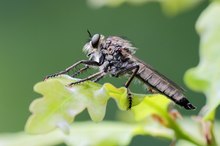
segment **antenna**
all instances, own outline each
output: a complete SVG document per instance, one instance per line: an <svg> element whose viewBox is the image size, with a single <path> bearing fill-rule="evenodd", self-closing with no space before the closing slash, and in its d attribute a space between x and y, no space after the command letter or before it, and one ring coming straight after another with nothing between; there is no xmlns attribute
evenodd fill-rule
<svg viewBox="0 0 220 146"><path fill-rule="evenodd" d="M92 38L92 36L89 30L87 28L87 31L89 35L90 38Z"/></svg>

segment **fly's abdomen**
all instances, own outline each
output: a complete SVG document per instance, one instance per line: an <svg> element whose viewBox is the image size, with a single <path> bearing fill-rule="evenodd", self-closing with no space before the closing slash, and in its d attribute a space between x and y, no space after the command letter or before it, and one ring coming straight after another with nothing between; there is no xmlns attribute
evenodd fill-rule
<svg viewBox="0 0 220 146"><path fill-rule="evenodd" d="M143 64L140 64L140 68L138 73L137 73L136 77L143 81L143 82L155 90L162 94L163 94L168 97L172 100L177 104L184 107L186 109L190 109L188 110L195 109L195 108L187 99L184 95L182 90L178 87L171 81L156 71L149 67Z"/></svg>

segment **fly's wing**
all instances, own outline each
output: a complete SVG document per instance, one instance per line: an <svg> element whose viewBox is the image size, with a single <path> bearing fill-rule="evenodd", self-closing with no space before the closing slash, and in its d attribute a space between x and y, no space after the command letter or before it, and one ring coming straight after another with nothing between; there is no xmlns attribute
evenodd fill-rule
<svg viewBox="0 0 220 146"><path fill-rule="evenodd" d="M178 85L174 82L169 79L157 71L152 67L148 64L147 64L143 61L139 59L133 55L123 51L123 53L127 55L127 57L128 55L130 59L134 61L138 62L144 65L145 65L145 67L149 69L162 78L170 84L178 89L183 92L185 92L185 89L184 89Z"/></svg>
<svg viewBox="0 0 220 146"><path fill-rule="evenodd" d="M171 84L178 89L183 92L187 91L186 90L178 85L176 83L169 79L165 76L157 71L158 70L153 69L150 65L143 62L144 61L138 60L142 62L141 63L145 65L146 67L150 69L155 73L157 74L165 80Z"/></svg>

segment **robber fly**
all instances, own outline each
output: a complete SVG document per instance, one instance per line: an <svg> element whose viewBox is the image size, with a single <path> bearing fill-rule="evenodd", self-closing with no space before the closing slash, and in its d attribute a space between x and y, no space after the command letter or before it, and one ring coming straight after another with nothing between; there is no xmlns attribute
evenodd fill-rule
<svg viewBox="0 0 220 146"><path fill-rule="evenodd" d="M184 94L184 90L173 82L155 70L149 65L145 63L141 60L135 57L134 54L137 48L132 45L129 41L117 36L110 36L106 37L100 34L94 34L93 37L89 31L88 31L90 38L89 42L84 45L83 50L89 58L88 60L82 60L65 69L65 70L58 73L47 76L46 78L54 77L55 76L68 73L69 71L73 69L80 64L84 64L84 67L79 70L72 75L74 77L88 69L92 67L96 67L100 71L76 82L71 83L69 86L71 86L90 80L96 82L102 78L106 75L109 74L114 77L118 77L126 74L130 76L124 86L128 89L128 98L129 104L128 108L130 109L132 106L132 96L129 91L129 86L134 78L136 78L149 87L150 91L160 93L166 96L177 104L183 107L188 110L196 109L187 99Z"/></svg>

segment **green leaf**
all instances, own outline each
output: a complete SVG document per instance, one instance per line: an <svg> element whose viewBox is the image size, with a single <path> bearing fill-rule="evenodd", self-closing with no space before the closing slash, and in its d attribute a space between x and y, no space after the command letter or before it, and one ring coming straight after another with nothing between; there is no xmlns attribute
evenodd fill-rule
<svg viewBox="0 0 220 146"><path fill-rule="evenodd" d="M220 144L220 137L219 139L220 135L220 131L219 133L220 129L220 121L215 121L214 126L215 126L213 132L214 130L214 134L216 138L216 143L218 144L215 144L219 146Z"/></svg>
<svg viewBox="0 0 220 146"><path fill-rule="evenodd" d="M47 132L57 127L61 128L64 132L68 133L68 127L70 123L74 120L75 116L82 112L86 107L92 120L97 122L102 120L104 118L106 107L107 101L109 97L106 92L104 87L101 86L92 82L87 82L82 85L77 85L72 88L65 86L76 80L66 76L62 76L60 77L46 80L35 85L34 90L39 93L43 95L43 98L36 99L30 106L30 110L33 114L28 120L25 128L27 132L32 133L42 133Z"/></svg>
<svg viewBox="0 0 220 146"><path fill-rule="evenodd" d="M161 5L165 13L169 15L175 15L179 13L190 9L196 6L202 2L204 0L163 0L162 2L161 0Z"/></svg>
<svg viewBox="0 0 220 146"><path fill-rule="evenodd" d="M129 103L128 104L127 93L127 89L125 87L117 88L112 85L108 83L107 83L103 85L106 90L111 98L113 98L116 102L119 108L119 109L123 110L127 110ZM132 105L134 106L140 103L145 97L147 98L151 95L148 95L132 93L133 97L132 98L132 102L133 100Z"/></svg>
<svg viewBox="0 0 220 146"><path fill-rule="evenodd" d="M97 8L105 6L109 6L114 7L118 6L124 3L129 3L135 5L140 5L144 3L153 2L160 2L162 8L166 14L171 15L175 15L181 12L189 9L197 5L203 1L204 0L161 0L163 1L155 0L88 0L88 2L90 5L91 6Z"/></svg>
<svg viewBox="0 0 220 146"><path fill-rule="evenodd" d="M199 142L200 145L203 146L201 145L206 145L206 142L205 137L201 129L201 125L202 126L200 122L199 121L192 118L186 117L182 118L184 119L178 119L180 120L176 121L181 129L184 129L186 136L188 136L188 137L193 139L194 141ZM192 141L187 138L184 139L187 139L188 141Z"/></svg>
<svg viewBox="0 0 220 146"><path fill-rule="evenodd" d="M112 85L107 83L102 86L98 84L89 81L72 87L68 87L67 85L77 80L69 77L69 76L64 75L56 78L49 79L45 81L39 83L35 85L34 90L39 93L43 95L43 97L33 101L30 107L30 110L33 114L29 118L26 124L25 130L29 133L44 133L52 130L56 128L61 128L64 132L69 133L69 126L73 121L75 117L85 109L87 109L90 116L93 121L97 122L103 120L105 113L107 102L110 97L114 99L121 110L127 110L128 107L127 90L125 87L117 88ZM148 95L138 94L132 93L133 97L132 96L133 101L132 104L133 106L132 111L134 111L136 119L141 119L151 115L157 114L159 116L166 119L168 105L171 101L167 98L159 94L152 95Z"/></svg>
<svg viewBox="0 0 220 146"><path fill-rule="evenodd" d="M198 146L194 144L193 144L188 141L184 140L179 140L176 145L177 146Z"/></svg>
<svg viewBox="0 0 220 146"><path fill-rule="evenodd" d="M137 121L139 121L145 119L145 118L155 114L161 117L166 119L169 113L168 112L168 107L171 102L168 98L160 94L156 94L154 95L144 99L141 103L136 106L133 107L132 110L133 111L135 116L134 116Z"/></svg>
<svg viewBox="0 0 220 146"><path fill-rule="evenodd" d="M55 130L46 134L34 135L29 135L23 132L16 133L12 134L0 134L0 145L3 146L51 146L59 144L64 143L69 146L90 146L88 145L97 146L101 146L106 145L104 146L128 145L131 141L134 136L139 135L150 135L155 136L166 137L170 139L173 138L173 131L162 127L154 122L148 126L141 126L138 124L128 124L120 122L109 122L105 121L98 124L93 122L76 122L70 127L70 131L68 135L65 134L61 131Z"/></svg>
<svg viewBox="0 0 220 146"><path fill-rule="evenodd" d="M206 95L207 99L206 107L203 114L205 120L214 120L215 111L218 106L220 103L220 67L220 20L216 18L220 17L220 2L213 2L201 15L198 20L196 26L197 31L199 34L201 39L200 44L200 61L197 67L188 70L185 75L185 81L188 86L193 90L202 92Z"/></svg>
<svg viewBox="0 0 220 146"><path fill-rule="evenodd" d="M134 135L134 130L135 132L136 127L135 125L122 123L118 122L103 122L98 124L90 122L83 122L79 123L74 123L71 129L70 134L64 139L64 143L65 143L70 146L78 146L76 145L85 146L90 146L88 145L95 146L107 146L128 145Z"/></svg>

